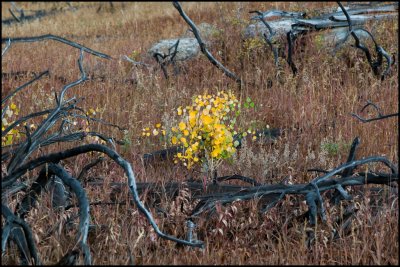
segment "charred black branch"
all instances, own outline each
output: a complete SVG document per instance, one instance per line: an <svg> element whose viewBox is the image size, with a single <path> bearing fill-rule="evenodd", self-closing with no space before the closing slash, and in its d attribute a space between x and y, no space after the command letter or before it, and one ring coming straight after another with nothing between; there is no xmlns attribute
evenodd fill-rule
<svg viewBox="0 0 400 267"><path fill-rule="evenodd" d="M21 202L18 203L15 212L19 217L24 218L31 209L35 204L42 191L45 187L49 181L50 175L47 175L48 171L44 166L40 171L37 179L32 184L32 185L28 191L25 195Z"/></svg>
<svg viewBox="0 0 400 267"><path fill-rule="evenodd" d="M103 157L99 157L99 158L92 162L84 166L81 171L80 174L79 174L77 179L81 181L85 175L86 175L89 170L98 164L104 161L106 159Z"/></svg>
<svg viewBox="0 0 400 267"><path fill-rule="evenodd" d="M321 177L315 178L310 184L286 185L281 184L271 185L265 185L243 188L235 192L217 193L205 196L195 197L202 199L196 208L192 211L192 216L196 216L205 211L214 209L216 203L225 204L240 200L243 201L258 198L265 199L266 202L275 204L287 194L301 194L307 196L310 210L310 222L315 222L319 207L319 212L323 218L325 217L321 193L325 191L335 189L340 191L344 198L349 198L350 196L342 190L344 187L349 186L361 185L369 183L384 184L389 184L394 181L398 181L398 175L396 166L383 157L370 157L359 160L356 160L342 165ZM333 176L338 175L343 171L350 168L373 162L379 162L383 163L391 169L391 174L381 173L359 173L359 176L350 176L334 179ZM267 204L268 208L272 206Z"/></svg>
<svg viewBox="0 0 400 267"><path fill-rule="evenodd" d="M103 145L97 144L89 144L80 146L60 152L50 154L35 159L25 164L14 171L2 179L2 187L5 188L13 184L15 180L25 174L27 170L32 170L46 163L56 163L64 159L93 151L100 152L106 154L125 170L126 175L127 173L129 187L132 193L134 201L138 208L146 217L158 235L163 238L169 240L182 244L195 247L203 247L203 242L188 242L163 233L158 227L149 211L145 208L138 195L135 177L131 165L126 161L117 153L113 150Z"/></svg>
<svg viewBox="0 0 400 267"><path fill-rule="evenodd" d="M27 146L27 142L23 143L16 149L15 153L9 163L7 167L8 172L11 173L16 167L24 162L30 155L34 151L35 151L40 144L41 137L54 125L57 120L56 118L60 115L60 111L62 110L62 105L64 105L64 95L68 89L74 86L78 85L83 82L87 79L86 73L84 72L82 64L83 56L83 50L81 50L80 56L78 60L78 64L81 74L81 78L71 83L64 86L60 93L58 106L53 110L37 129L33 132L31 136L32 142L29 151L25 153Z"/></svg>
<svg viewBox="0 0 400 267"><path fill-rule="evenodd" d="M391 64L392 64L392 60L390 56L382 47L378 45L373 36L368 30L362 29L361 30L366 32L371 38L375 46L375 50L377 54L377 61L373 61L369 49L361 43L359 38L356 33L353 29L353 24L349 14L342 4L338 0L338 4L345 16L347 20L349 28L349 32L352 36L355 41L355 47L360 49L364 52L368 62L372 69L375 75L379 75L378 68L382 65L383 61L383 56L387 62L387 66L385 70L381 76L381 80L383 80L385 76L389 73ZM346 41L348 34L345 39Z"/></svg>
<svg viewBox="0 0 400 267"><path fill-rule="evenodd" d="M41 73L36 77L30 81L22 85L16 89L11 93L2 99L1 104L4 104L8 99L12 97L17 93L29 85L36 81L40 79L45 75L49 75L49 70L47 70ZM3 118L4 109L2 111L2 116Z"/></svg>
<svg viewBox="0 0 400 267"><path fill-rule="evenodd" d="M79 206L79 219L80 217L78 236L77 241L80 245L84 256L84 265L91 265L91 257L90 252L87 248L87 240L89 224L89 202L87 198L86 193L79 181L75 179L69 174L60 166L53 163L49 163L47 167L50 175L53 174L61 178L64 184L66 184L75 194L78 200Z"/></svg>
<svg viewBox="0 0 400 267"><path fill-rule="evenodd" d="M292 33L292 31L290 31L287 33L288 51L287 61L294 75L297 74L298 69L297 68L293 61L293 52L294 40L294 36Z"/></svg>
<svg viewBox="0 0 400 267"><path fill-rule="evenodd" d="M373 121L380 120L392 117L399 116L399 113L396 113L384 115L380 112L380 110L378 106L372 102L368 100L366 105L361 109L361 112L363 112L365 108L369 107L367 106L372 106L376 111L378 114L378 116L370 119L363 118L357 114L353 113L351 113L351 115L359 120L364 123Z"/></svg>
<svg viewBox="0 0 400 267"><path fill-rule="evenodd" d="M31 229L30 228L26 222L12 213L12 212L6 205L2 204L1 211L2 209L2 215L5 219L7 224L12 226L8 226L11 227L14 225L21 227L23 231L23 237L27 243L30 255L33 257L35 265L40 265L41 263L39 258L37 252L36 248ZM4 253L3 246L4 244L4 248L10 233L7 231L11 230L12 229L5 229L8 230L2 233L2 253ZM21 251L21 253L25 253L23 252Z"/></svg>
<svg viewBox="0 0 400 267"><path fill-rule="evenodd" d="M24 37L10 38L8 37L2 38L2 43L3 43L9 40L11 43L26 42L34 42L48 40L55 40L66 44L84 51L90 54L103 58L108 59L112 59L109 55L102 53L96 51L84 46L72 41L66 39L61 37L50 34L45 34L47 35L43 35L34 37Z"/></svg>
<svg viewBox="0 0 400 267"><path fill-rule="evenodd" d="M232 79L239 84L242 84L242 80L233 73L223 66L219 61L214 58L208 50L206 46L206 45L201 38L199 31L197 27L191 19L186 15L178 1L173 1L174 6L178 11L182 17L191 28L199 44L201 51L209 60L215 66L223 71L225 75Z"/></svg>
<svg viewBox="0 0 400 267"><path fill-rule="evenodd" d="M275 66L278 66L278 48L274 47L273 40L274 35L275 37L275 33L269 24L265 21L264 16L265 16L262 12L258 11L251 11L248 13L256 13L260 16L257 16L252 18L257 18L261 20L264 25L268 28L269 32L270 32L269 37L264 33L263 36L266 42L270 47L272 52L273 52L274 58Z"/></svg>

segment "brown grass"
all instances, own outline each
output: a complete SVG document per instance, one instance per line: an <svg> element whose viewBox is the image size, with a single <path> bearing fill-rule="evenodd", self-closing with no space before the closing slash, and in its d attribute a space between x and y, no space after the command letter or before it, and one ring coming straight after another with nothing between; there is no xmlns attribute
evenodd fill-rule
<svg viewBox="0 0 400 267"><path fill-rule="evenodd" d="M329 55L326 50L315 45L312 38L305 40L304 51L296 51L294 58L300 72L295 78L285 64L278 82L271 52L263 47L244 53L241 41L241 27L233 23L239 8L243 8L242 19L248 20L250 10L280 9L290 11L336 7L335 3L296 3L290 2L268 3L255 2L249 3L182 3L183 9L195 23L209 22L224 30L210 51L215 55L220 51L219 60L247 82L240 93L236 85L213 66L202 56L185 64L183 74L166 81L160 70L150 71L131 67L129 63L120 60L120 55L129 55L134 50L141 51L143 60L151 44L161 39L181 36L188 27L170 3L123 3L114 3L116 10L112 13L107 4L97 13L98 3L72 3L78 10L72 13L64 3L16 3L27 10L63 8L64 12L32 22L2 27L2 37L36 36L49 33L61 36L112 56L114 60L105 60L85 55L84 64L90 74L104 79L85 82L71 90L67 97L73 95L86 97L83 108L98 107L104 110L98 116L112 123L128 128L127 137L132 145L117 150L124 158L131 162L139 182L161 182L187 179L187 171L181 166L165 163L145 168L140 158L143 153L163 148L157 138L147 141L140 138L142 128L159 122L166 123L172 119L174 110L180 105L188 105L192 95L224 89L234 89L241 98L251 96L258 110L245 113L241 122L254 120L263 125L284 129L285 133L275 145L260 145L249 141L234 159L234 164L221 165L219 175L238 173L256 178L261 183L276 183L291 173L294 184L309 181L316 174L307 172L308 168L331 169L347 160L348 146L333 154L326 151L326 144L350 144L357 135L361 138L357 158L382 154L398 164L398 122L397 118L363 124L350 116L352 112L358 112L368 99L380 106L384 115L398 111L398 73L397 64L393 66L392 74L382 82L373 75L363 53L348 46L336 57ZM205 250L183 248L172 242L156 238L153 230L134 205L96 206L91 208L92 223L107 226L91 232L89 239L94 264L128 264L130 249L137 264L398 264L398 199L384 198L380 209L376 212L370 202L375 196L367 196L357 199L360 209L350 234L336 241L328 241L330 224L317 226L317 240L310 250L305 245L305 226L300 222L288 227L295 214L305 210L301 198L289 197L263 217L257 216L257 201L238 203L221 209L215 218L199 218L197 232L198 238L205 241ZM42 80L14 98L23 115L52 106L53 91L58 92L63 84L54 77L64 77L69 83L79 76L76 62L79 51L54 41L31 44L14 44L2 60L2 72L30 71L38 72L50 69L52 76ZM43 195L41 204L30 213L28 220L34 231L41 258L44 264L52 264L75 245L75 227L61 226L55 230L56 234L46 237L49 226L65 218L65 214L58 214L50 208L47 195ZM194 205L183 192L176 200L164 200L161 205L170 215L166 218L152 211L160 227L165 232L183 238L185 233L185 216ZM92 177L103 177L106 182L103 186L86 189L91 201L109 201L110 181L127 181L122 171L114 163L104 162L89 172ZM390 21L368 25L375 33L375 38L389 53L398 55L398 21ZM66 165L73 175L79 174L80 168L92 159L87 154L68 161ZM2 94L31 79L27 77L16 80L2 80ZM124 135L115 129L94 124L92 129L123 139ZM2 259L5 264L12 264L16 252L11 249ZM2 20L10 16L7 10L10 4L2 2ZM49 148L55 152L71 145L56 146ZM124 191L120 200L130 199L128 192ZM339 212L331 207L327 213L332 216ZM272 87L267 89L268 79L273 81Z"/></svg>

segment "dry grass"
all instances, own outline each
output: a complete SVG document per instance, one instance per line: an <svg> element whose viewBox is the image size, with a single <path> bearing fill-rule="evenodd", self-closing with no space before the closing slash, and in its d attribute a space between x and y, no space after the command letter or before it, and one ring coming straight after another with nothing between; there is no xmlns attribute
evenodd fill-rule
<svg viewBox="0 0 400 267"><path fill-rule="evenodd" d="M166 81L159 69L151 71L131 67L129 63L120 60L120 55L129 55L134 50L141 52L144 60L146 51L152 43L160 39L181 36L188 27L170 3L123 3L114 3L114 13L106 3L97 14L98 3L71 3L79 10L71 11L63 3L17 3L26 10L58 8L64 11L37 21L2 27L2 37L36 36L49 33L61 36L112 56L113 60L105 60L86 55L84 63L90 75L104 78L86 82L71 90L68 94L87 97L82 108L97 107L103 109L99 117L129 129L126 137L132 144L117 151L131 163L139 181L161 182L186 179L187 171L182 167L165 163L145 168L139 157L144 153L163 147L155 137L151 142L140 139L141 128L157 122L168 123L177 106L189 104L191 95L231 88L241 97L251 96L258 110L244 113L243 121L254 120L261 124L284 129L285 133L279 141L271 146L248 142L235 158L232 165L227 164L220 167L219 174L224 175L238 173L256 178L259 182L276 183L291 173L294 184L309 181L315 174L306 172L308 168L333 168L346 160L348 149L343 148L329 154L326 144L350 144L355 136L362 138L357 157L384 155L391 161L398 162L398 122L396 118L364 124L351 117L350 113L359 111L368 99L377 103L384 114L393 113L398 110L398 73L397 64L393 66L392 74L382 82L374 77L362 53L348 46L336 57L327 54L325 49L316 46L311 37L302 51L296 51L294 59L299 69L299 74L293 77L288 67L284 66L278 83L271 52L262 47L244 54L241 40L241 27L233 23L241 7L241 18L248 21L250 10L280 9L290 11L336 7L334 3L182 3L183 9L195 23L208 22L224 29L211 50L223 63L246 81L245 89L239 92L234 84L202 56L185 64L183 74ZM295 214L305 210L302 199L289 197L265 216L259 218L256 211L257 202L239 203L221 209L217 218L199 218L197 237L206 242L205 250L189 249L155 237L154 231L133 205L91 207L92 224L107 226L91 232L89 239L94 264L128 264L130 249L137 264L398 264L398 212L397 199L384 197L382 207L376 212L371 202L375 197L367 195L359 200L360 209L350 234L336 241L328 241L330 224L317 226L317 240L310 250L305 245L305 226L300 222L288 227ZM41 80L14 99L24 115L51 106L52 92L59 91L63 83L53 77L63 77L69 82L78 78L77 62L78 51L57 42L48 41L31 44L14 44L2 61L2 72L30 71L38 72L50 69L52 76ZM52 236L45 236L50 226L66 217L51 210L47 195L43 195L41 205L31 211L28 219L35 232L40 255L44 264L56 263L61 256L74 246L75 230L60 226ZM152 210L162 231L184 238L185 215L193 206L183 191L178 199L162 201L161 206L170 214L166 219ZM123 171L110 162L104 162L89 172L92 177L104 177L104 186L86 189L91 201L109 201L110 181L126 182ZM375 38L389 53L398 55L398 21L391 21L368 25L375 33ZM81 156L65 163L73 175L78 175L81 166L91 161L90 156ZM31 79L27 77L16 80L2 80L2 94ZM93 125L93 129L124 139L123 134L108 127ZM11 265L15 256L11 250L1 260ZM7 10L9 3L2 2L2 19L10 16ZM120 200L130 199L128 192L124 191ZM328 211L331 217L339 212L331 207ZM56 145L51 150L59 150L67 147ZM266 87L269 80L274 81L271 88Z"/></svg>

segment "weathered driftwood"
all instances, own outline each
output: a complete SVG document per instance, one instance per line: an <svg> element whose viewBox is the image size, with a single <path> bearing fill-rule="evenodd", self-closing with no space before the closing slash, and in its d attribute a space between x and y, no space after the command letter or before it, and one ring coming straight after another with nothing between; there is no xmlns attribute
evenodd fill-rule
<svg viewBox="0 0 400 267"><path fill-rule="evenodd" d="M285 37L288 32L292 30L294 35L300 34L311 30L332 29L330 28L345 27L349 25L343 11L341 11L320 15L313 18L305 19L307 18L300 18L306 14L302 13L290 13L283 11L272 10L274 11L262 12L262 14L268 14L271 12L270 16L266 15L262 16L264 19L269 17L276 16L282 17L283 19L267 21L273 31L277 33L278 36ZM354 26L361 26L371 20L394 19L398 16L398 3L395 4L365 8L355 8L347 9L347 11L350 16ZM244 38L252 38L266 34L267 36L271 33L262 21L252 24L250 24L244 31ZM251 18L254 20L260 19L260 16L255 16ZM378 12L391 12L393 13L375 14ZM288 15L284 15L282 14L288 13ZM369 14L373 12L374 14Z"/></svg>
<svg viewBox="0 0 400 267"><path fill-rule="evenodd" d="M278 20L266 22L264 18L268 16L268 12L255 11L260 15L251 18L260 20L260 22L249 25L244 31L244 38L254 38L259 36L263 36L267 43L273 51L276 65L277 65L277 56L281 53L272 45L273 41L282 40L286 35L288 50L287 61L295 75L298 71L293 61L293 42L298 36L306 34L313 31L318 31L325 30L319 35L322 37L320 41L323 46L332 46L334 43L334 54L347 40L350 35L355 39L355 47L362 49L375 75L381 76L382 81L389 72L392 61L391 57L382 47L378 45L372 34L368 31L362 28L367 22L372 20L376 21L390 19L395 19L398 15L398 4L388 5L381 7L380 6L346 9L338 2L339 7L341 11L327 14L313 18L298 18L304 14L287 15L283 12L274 11L271 13L285 18ZM369 50L360 41L371 38L374 43L378 59L373 61ZM380 74L379 69L383 64L383 57L387 63L386 69ZM375 14L379 12L386 12L382 14ZM348 30L344 27L349 26Z"/></svg>

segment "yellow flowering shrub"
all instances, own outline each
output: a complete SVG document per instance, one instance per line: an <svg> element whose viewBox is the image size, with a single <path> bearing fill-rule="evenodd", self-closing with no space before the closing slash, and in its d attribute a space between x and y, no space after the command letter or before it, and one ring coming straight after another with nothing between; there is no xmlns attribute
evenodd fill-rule
<svg viewBox="0 0 400 267"><path fill-rule="evenodd" d="M255 128L256 126L253 120L244 122L245 125L252 125L243 130L238 126L237 120L241 112L241 107L248 110L256 108L254 103L250 97L245 98L242 105L232 92L226 92L222 91L215 94L206 94L193 96L191 105L185 107L179 106L175 112L178 118L171 126L167 129L158 122L154 128L148 127L143 128L142 133L142 138L147 138L161 134L160 140L168 141L166 143L182 147L183 151L175 155L174 163L182 162L189 170L196 165L202 166L204 171L212 173L224 159L228 159L232 157L240 143L238 139L251 134L253 141L257 139Z"/></svg>
<svg viewBox="0 0 400 267"><path fill-rule="evenodd" d="M13 102L8 106L6 107L5 114L3 118L2 119L2 131L3 131L9 126L14 123L16 115L18 115L20 110L14 102ZM2 137L2 146L5 146L10 145L19 140L21 137L20 131L15 128L10 131L6 135ZM36 127L32 124L28 126L31 128ZM26 125L26 123L23 124Z"/></svg>
<svg viewBox="0 0 400 267"><path fill-rule="evenodd" d="M192 168L194 164L206 164L208 170L215 169L222 160L230 158L236 151L236 147L240 143L234 141L234 137L237 133L235 128L236 120L240 112L238 100L232 92L225 92L221 91L215 95L207 94L193 96L191 105L184 107L180 106L175 110L178 117L178 123L168 131L158 123L152 131L149 126L142 130L142 137L150 137L152 134L156 136L160 130L172 145L182 146L184 148L182 153L176 153L174 163L182 162L188 169Z"/></svg>
<svg viewBox="0 0 400 267"><path fill-rule="evenodd" d="M182 145L184 149L183 153L178 153L174 162L182 161L189 170L197 162L206 162L211 170L220 160L230 158L236 151L233 140L233 131L236 120L235 113L237 107L238 101L233 93L218 92L217 95L213 95L207 94L195 96L192 100L192 104L184 108L180 107L177 109L177 113L180 118L179 126L172 129L171 143L175 145Z"/></svg>

